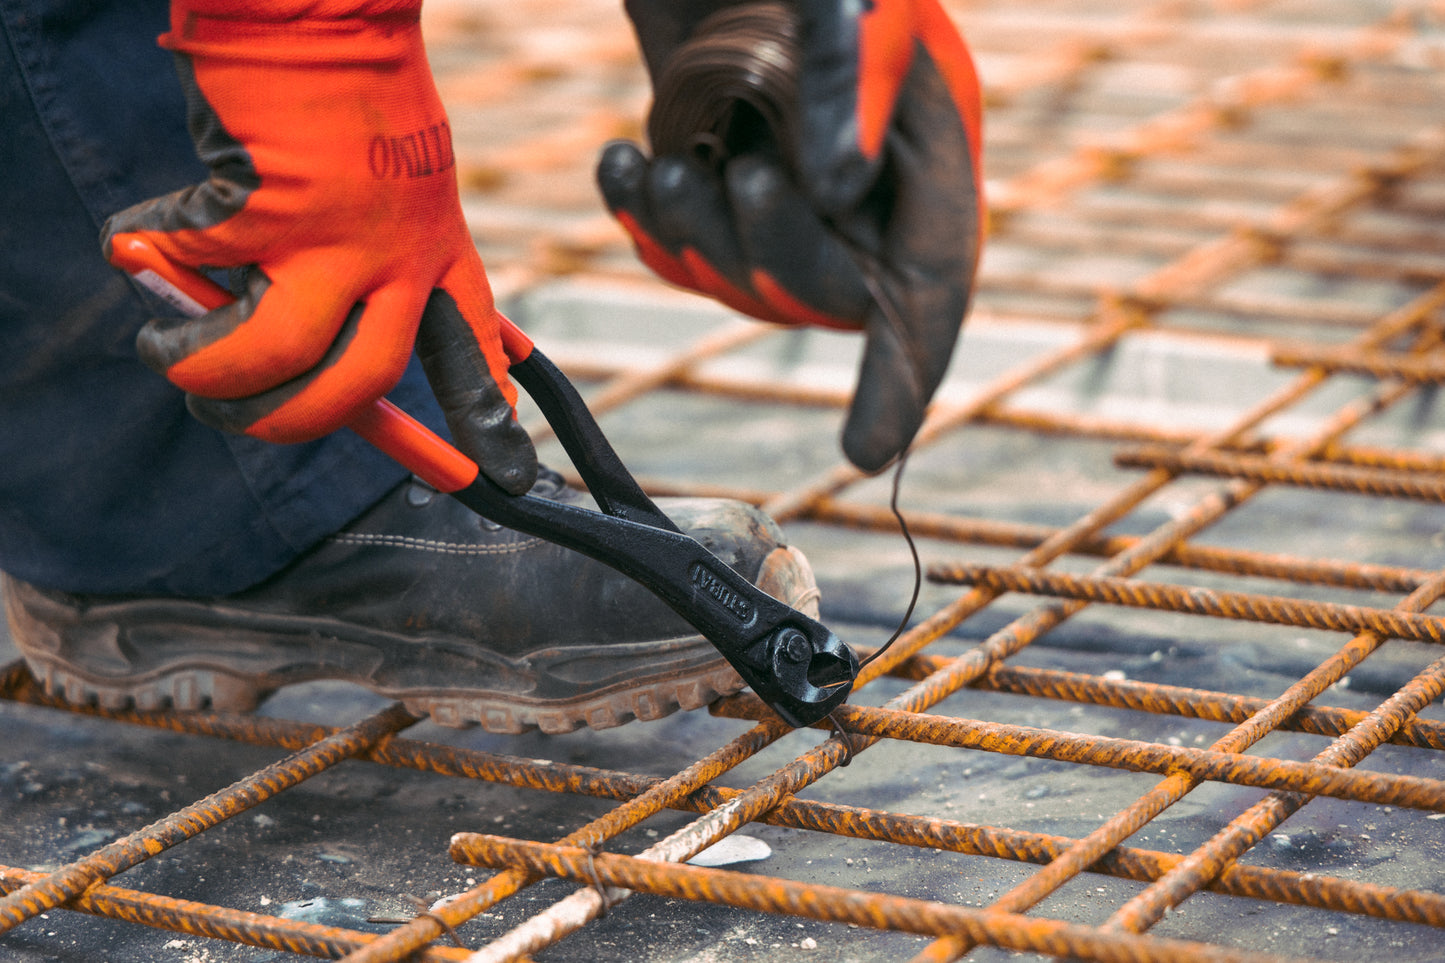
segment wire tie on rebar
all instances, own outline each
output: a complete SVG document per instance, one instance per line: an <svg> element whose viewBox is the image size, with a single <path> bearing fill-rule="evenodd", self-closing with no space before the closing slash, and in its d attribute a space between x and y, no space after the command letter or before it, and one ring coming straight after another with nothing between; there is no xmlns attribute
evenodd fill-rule
<svg viewBox="0 0 1445 963"><path fill-rule="evenodd" d="M607 915L609 900L605 885L602 881L595 865L595 857L602 852L602 842L599 840L586 847L587 855L585 866L586 874L591 883L592 888L597 892L600 904L596 912L599 919Z"/></svg>
<svg viewBox="0 0 1445 963"><path fill-rule="evenodd" d="M838 764L839 767L847 767L853 760L855 752L851 736L836 717L836 710L828 714L827 718L833 727L832 736L840 741L844 748L844 756Z"/></svg>
<svg viewBox="0 0 1445 963"><path fill-rule="evenodd" d="M440 915L434 912L431 907L425 900L410 894L402 894L411 903L417 911L412 919L425 918L437 924L460 950L471 952L470 948L462 941L451 925ZM378 922L393 922L404 925L412 920L401 920L374 920Z"/></svg>

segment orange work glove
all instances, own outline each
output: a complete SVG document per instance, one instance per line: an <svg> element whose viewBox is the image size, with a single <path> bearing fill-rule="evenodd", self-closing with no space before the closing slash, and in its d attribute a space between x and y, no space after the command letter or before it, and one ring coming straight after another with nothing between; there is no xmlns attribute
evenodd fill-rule
<svg viewBox="0 0 1445 963"><path fill-rule="evenodd" d="M340 427L399 381L420 331L421 359L459 447L508 492L526 492L536 476L536 452L512 412L516 400L486 274L461 214L449 126L424 54L417 2L175 0L162 45L175 53L197 151L212 173L206 182L119 212L103 228L105 252L129 237L141 237L176 263L193 268L249 268L237 302L192 320L155 319L142 330L137 343L143 360L189 394L191 412L212 426L277 442L313 440Z"/></svg>
<svg viewBox="0 0 1445 963"><path fill-rule="evenodd" d="M958 31L935 0L782 0L796 21L795 89L780 111L795 116L791 139L759 126L752 111L739 111L701 157L686 150L646 155L630 142L613 143L602 155L597 177L608 206L632 237L643 261L666 280L708 295L761 320L862 331L866 338L858 382L843 433L843 451L860 469L876 472L908 448L948 365L969 301L981 242L980 93L971 57ZM745 0L626 0L657 96L673 59L718 21L750 5ZM755 49L780 46L785 31L775 30L748 42Z"/></svg>

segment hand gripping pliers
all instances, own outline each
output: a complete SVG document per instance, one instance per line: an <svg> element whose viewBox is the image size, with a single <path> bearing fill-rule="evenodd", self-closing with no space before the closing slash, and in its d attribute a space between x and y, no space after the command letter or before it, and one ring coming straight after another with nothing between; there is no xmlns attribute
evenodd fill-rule
<svg viewBox="0 0 1445 963"><path fill-rule="evenodd" d="M503 317L502 342L511 363L510 375L537 403L600 508L599 512L528 495L511 495L490 481L474 462L386 399L379 399L348 426L432 486L500 525L562 545L602 562L644 585L710 641L761 699L791 726L809 726L823 719L849 696L859 668L855 653L825 626L761 591L676 526L642 490L608 442L573 385L521 330ZM141 239L132 239L112 250L112 261L182 313L197 315L229 303L233 296L201 275L173 264Z"/></svg>

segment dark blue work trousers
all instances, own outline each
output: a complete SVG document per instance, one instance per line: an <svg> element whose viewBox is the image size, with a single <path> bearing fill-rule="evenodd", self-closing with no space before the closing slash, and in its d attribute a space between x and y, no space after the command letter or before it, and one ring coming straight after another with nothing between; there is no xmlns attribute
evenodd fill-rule
<svg viewBox="0 0 1445 963"><path fill-rule="evenodd" d="M352 519L402 479L406 473L347 430L308 445L278 446L209 429L188 415L182 393L138 362L133 341L140 326L165 308L104 262L96 238L110 213L205 178L185 129L185 108L170 56L154 40L168 26L165 0L0 0L0 569L44 587L76 592L205 596L232 593L264 579ZM391 398L436 429L441 419L415 363Z"/></svg>

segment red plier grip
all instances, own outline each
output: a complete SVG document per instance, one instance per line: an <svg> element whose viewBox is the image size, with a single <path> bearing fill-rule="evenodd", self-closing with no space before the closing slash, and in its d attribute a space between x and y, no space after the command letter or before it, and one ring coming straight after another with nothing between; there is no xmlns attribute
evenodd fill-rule
<svg viewBox="0 0 1445 963"><path fill-rule="evenodd" d="M480 471L476 463L389 400L380 397L348 423L348 427L439 491L450 493L466 487L474 481ZM234 301L234 295L201 274L176 265L145 240L131 235L115 242L110 253L111 262L129 274L136 281L187 316L198 316ZM518 364L530 357L535 345L514 323L499 314L503 347L511 363Z"/></svg>

